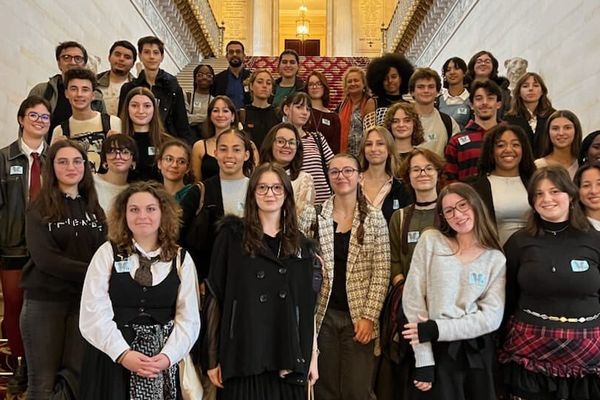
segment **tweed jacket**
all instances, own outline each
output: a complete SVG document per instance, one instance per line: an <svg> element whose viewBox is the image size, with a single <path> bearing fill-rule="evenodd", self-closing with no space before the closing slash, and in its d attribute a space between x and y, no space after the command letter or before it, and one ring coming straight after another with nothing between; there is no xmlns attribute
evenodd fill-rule
<svg viewBox="0 0 600 400"><path fill-rule="evenodd" d="M365 235L361 246L356 235L360 222L358 205L355 209L351 232L346 277L346 288L350 312L353 323L363 318L374 322L373 338L379 338L379 319L381 311L388 289L390 274L390 251L388 227L381 211L369 205L369 211L364 222ZM334 195L323 204L318 222L319 240L324 263L323 270L323 280L316 310L316 324L318 333L324 318L332 288L334 269L334 246L333 203ZM306 207L300 216L299 228L308 237L314 237L313 227L316 216L315 207Z"/></svg>

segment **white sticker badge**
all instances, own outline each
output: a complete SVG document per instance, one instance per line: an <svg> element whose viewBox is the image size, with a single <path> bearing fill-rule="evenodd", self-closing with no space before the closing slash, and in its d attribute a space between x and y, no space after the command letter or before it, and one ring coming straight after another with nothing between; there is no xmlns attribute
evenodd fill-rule
<svg viewBox="0 0 600 400"><path fill-rule="evenodd" d="M23 173L23 167L18 165L14 165L10 167L10 175L22 175Z"/></svg>

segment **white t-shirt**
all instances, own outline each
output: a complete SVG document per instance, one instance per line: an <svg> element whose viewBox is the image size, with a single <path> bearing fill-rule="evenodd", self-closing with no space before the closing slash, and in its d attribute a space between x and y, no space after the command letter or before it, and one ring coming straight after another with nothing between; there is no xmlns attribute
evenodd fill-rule
<svg viewBox="0 0 600 400"><path fill-rule="evenodd" d="M232 214L243 218L244 211L247 188L248 188L249 178L245 177L238 180L221 180L221 188L223 201L224 213L225 215Z"/></svg>
<svg viewBox="0 0 600 400"><path fill-rule="evenodd" d="M106 181L97 174L93 174L93 177L96 191L97 191L98 200L100 205L107 214L113 203L115 197L124 190L128 187L128 184L122 185L116 185L112 183Z"/></svg>
<svg viewBox="0 0 600 400"><path fill-rule="evenodd" d="M420 115L420 120L423 127L425 143L422 144L421 147L427 148L444 158L444 152L448 139L448 135L444 124L438 110L434 109L433 112L428 115ZM460 132L460 128L454 119L451 118L452 124L452 136Z"/></svg>

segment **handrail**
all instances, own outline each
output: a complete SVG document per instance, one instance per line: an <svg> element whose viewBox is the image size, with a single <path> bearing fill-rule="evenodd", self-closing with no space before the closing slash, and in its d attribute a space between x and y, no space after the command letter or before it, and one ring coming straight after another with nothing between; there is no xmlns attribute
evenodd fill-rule
<svg viewBox="0 0 600 400"><path fill-rule="evenodd" d="M217 22L217 20L208 0L187 0L190 4L197 20L200 26L208 44L214 55L222 55L222 39L221 28Z"/></svg>

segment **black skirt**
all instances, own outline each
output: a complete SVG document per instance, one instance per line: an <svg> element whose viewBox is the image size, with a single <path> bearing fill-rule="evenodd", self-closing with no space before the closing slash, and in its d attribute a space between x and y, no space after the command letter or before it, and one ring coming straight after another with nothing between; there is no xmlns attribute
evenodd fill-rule
<svg viewBox="0 0 600 400"><path fill-rule="evenodd" d="M228 379L224 384L224 389L219 390L217 396L218 400L304 400L306 397L306 390L304 385L299 385L288 383L276 373L272 372L267 372L262 374L244 377L237 377Z"/></svg>

